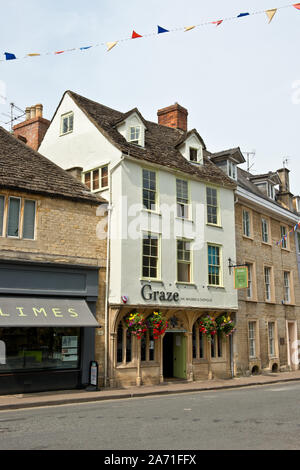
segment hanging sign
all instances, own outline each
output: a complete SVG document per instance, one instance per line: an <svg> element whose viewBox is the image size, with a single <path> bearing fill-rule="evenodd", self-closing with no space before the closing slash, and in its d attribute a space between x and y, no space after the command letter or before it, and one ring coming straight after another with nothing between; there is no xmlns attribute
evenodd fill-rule
<svg viewBox="0 0 300 470"><path fill-rule="evenodd" d="M242 267L235 267L234 270L234 287L235 289L239 289L248 288L248 267L244 266Z"/></svg>

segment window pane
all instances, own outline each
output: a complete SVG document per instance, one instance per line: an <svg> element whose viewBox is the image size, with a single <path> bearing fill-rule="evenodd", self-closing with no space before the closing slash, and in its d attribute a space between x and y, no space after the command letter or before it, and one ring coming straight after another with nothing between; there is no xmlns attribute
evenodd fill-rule
<svg viewBox="0 0 300 470"><path fill-rule="evenodd" d="M198 153L197 149L189 147L191 148L189 149L190 155L190 161L196 161L197 163L197 151Z"/></svg>
<svg viewBox="0 0 300 470"><path fill-rule="evenodd" d="M118 327L117 334L117 362L119 362L119 363L123 361L123 327L121 322Z"/></svg>
<svg viewBox="0 0 300 470"><path fill-rule="evenodd" d="M19 235L19 226L20 204L20 199L14 198L10 198L9 201L8 225L7 231L7 235L13 237L18 237Z"/></svg>
<svg viewBox="0 0 300 470"><path fill-rule="evenodd" d="M131 362L132 358L132 335L127 329L126 336L126 363Z"/></svg>
<svg viewBox="0 0 300 470"><path fill-rule="evenodd" d="M4 196L0 196L0 236L4 235L3 234L3 230L4 214L4 203L5 201Z"/></svg>
<svg viewBox="0 0 300 470"><path fill-rule="evenodd" d="M34 239L35 229L35 208L36 206L35 201L25 200L24 205L24 209L23 230L23 238L28 239Z"/></svg>
<svg viewBox="0 0 300 470"><path fill-rule="evenodd" d="M143 170L143 204L146 209L151 210L156 210L156 173L148 170Z"/></svg>
<svg viewBox="0 0 300 470"><path fill-rule="evenodd" d="M108 186L108 167L106 166L101 169L101 187L103 188Z"/></svg>
<svg viewBox="0 0 300 470"><path fill-rule="evenodd" d="M214 188L207 187L207 221L208 223L217 224L218 222L218 207L217 194L217 190Z"/></svg>
<svg viewBox="0 0 300 470"><path fill-rule="evenodd" d="M158 236L148 234L144 236L143 241L143 253L142 262L143 264L142 269L142 273L143 277L152 278L158 278Z"/></svg>
<svg viewBox="0 0 300 470"><path fill-rule="evenodd" d="M99 170L97 169L92 172L93 178L93 190L95 190L99 189Z"/></svg>
<svg viewBox="0 0 300 470"><path fill-rule="evenodd" d="M90 173L85 173L84 178L85 185L88 186L89 189L91 189L91 173L89 172Z"/></svg>

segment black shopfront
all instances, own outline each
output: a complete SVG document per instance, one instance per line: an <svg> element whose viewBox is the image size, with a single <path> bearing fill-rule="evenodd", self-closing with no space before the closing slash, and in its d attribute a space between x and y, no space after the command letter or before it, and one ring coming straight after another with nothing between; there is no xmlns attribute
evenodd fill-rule
<svg viewBox="0 0 300 470"><path fill-rule="evenodd" d="M55 390L82 388L88 384L90 362L94 360L95 340L95 328L100 327L95 319L98 294L98 268L94 267L30 262L15 262L1 261L0 266L0 394L20 393Z"/></svg>

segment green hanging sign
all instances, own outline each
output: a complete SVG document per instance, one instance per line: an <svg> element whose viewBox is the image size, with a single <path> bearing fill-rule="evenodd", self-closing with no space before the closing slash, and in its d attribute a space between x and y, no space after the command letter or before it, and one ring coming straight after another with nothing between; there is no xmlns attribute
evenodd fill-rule
<svg viewBox="0 0 300 470"><path fill-rule="evenodd" d="M234 287L235 289L239 289L248 288L248 267L244 266L242 267L235 267L234 270Z"/></svg>

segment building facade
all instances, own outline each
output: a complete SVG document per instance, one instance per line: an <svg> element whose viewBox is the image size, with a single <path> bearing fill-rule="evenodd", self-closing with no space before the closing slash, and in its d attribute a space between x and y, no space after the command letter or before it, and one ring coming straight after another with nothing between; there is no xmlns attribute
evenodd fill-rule
<svg viewBox="0 0 300 470"><path fill-rule="evenodd" d="M264 371L280 371L295 370L299 368L298 341L300 329L300 291L298 263L299 257L299 231L297 231L299 217L293 203L293 196L290 192L289 181L289 170L285 168L262 175L255 175L236 167L240 162L235 158L237 149L210 156L226 172L235 165L234 172L238 186L236 194L235 214L236 222L236 264L248 266L248 288L239 290L236 341L235 358L236 374L258 373Z"/></svg>
<svg viewBox="0 0 300 470"><path fill-rule="evenodd" d="M106 241L96 238L97 225L101 219L96 213L103 200L89 193L82 184L17 138L0 127L0 328L0 393L18 393L83 387L89 383L89 371L90 361L95 360L95 349L103 371L104 341L101 329L103 325L105 264L106 258Z"/></svg>
<svg viewBox="0 0 300 470"><path fill-rule="evenodd" d="M234 215L234 193L236 184L233 178L228 177L209 159L205 143L196 130L187 131L187 110L176 104L158 111L158 124L145 120L137 108L125 113L114 110L71 92L66 92L57 109L39 150L56 164L80 177L92 193L100 194L108 203L107 221L108 245L105 322L105 348L107 352L105 367L105 383L110 387L159 383L172 377L189 381L210 377L231 377L234 368L233 345L228 337L215 337L210 343L200 332L199 319L205 315L219 316L225 314L234 318L237 308L237 293L234 288L228 260L235 258ZM128 332L126 319L130 313L139 312L146 317L159 310L168 321L168 328L162 337L154 339L149 332L140 340Z"/></svg>

